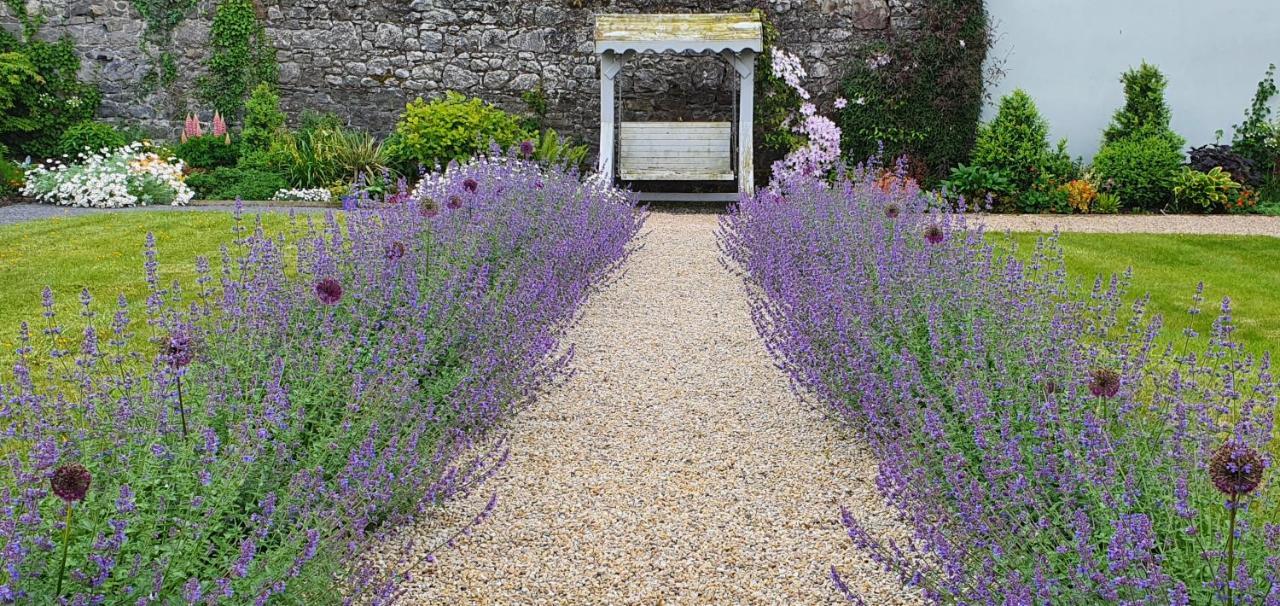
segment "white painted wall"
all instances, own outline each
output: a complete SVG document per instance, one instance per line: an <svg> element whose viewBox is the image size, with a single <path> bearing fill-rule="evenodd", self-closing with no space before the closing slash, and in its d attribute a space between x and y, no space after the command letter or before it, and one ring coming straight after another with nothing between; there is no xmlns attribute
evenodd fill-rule
<svg viewBox="0 0 1280 606"><path fill-rule="evenodd" d="M1050 122L1052 141L1067 136L1071 155L1092 158L1114 111L1124 102L1120 74L1144 60L1159 67L1169 80L1167 96L1173 114L1172 127L1193 146L1213 142L1216 129L1224 130L1224 142L1230 142L1232 124L1240 123L1269 62L1280 64L1280 0L986 0L998 37L990 57L1004 60L1005 76L998 82L985 116L989 119L1000 96L1021 87L1033 97L1043 116Z"/></svg>

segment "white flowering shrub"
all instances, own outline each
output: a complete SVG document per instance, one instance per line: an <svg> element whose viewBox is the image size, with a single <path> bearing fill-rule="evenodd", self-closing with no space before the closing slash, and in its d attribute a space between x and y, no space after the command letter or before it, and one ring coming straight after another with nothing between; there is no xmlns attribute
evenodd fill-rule
<svg viewBox="0 0 1280 606"><path fill-rule="evenodd" d="M331 201L333 196L331 191L326 188L304 188L300 189L283 189L279 190L270 198L275 201L296 201L320 203L327 203Z"/></svg>
<svg viewBox="0 0 1280 606"><path fill-rule="evenodd" d="M75 160L54 160L27 170L23 194L44 203L81 207L114 208L142 205L185 205L194 198L194 192L184 183L182 161L170 162L152 152L146 151L143 143L134 143L121 149L79 154Z"/></svg>

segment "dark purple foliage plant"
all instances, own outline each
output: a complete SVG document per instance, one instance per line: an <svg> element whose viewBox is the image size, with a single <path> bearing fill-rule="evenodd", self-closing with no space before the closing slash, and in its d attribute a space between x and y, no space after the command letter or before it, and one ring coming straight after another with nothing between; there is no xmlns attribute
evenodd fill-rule
<svg viewBox="0 0 1280 606"><path fill-rule="evenodd" d="M614 189L512 157L493 157L430 175L408 198L337 216L296 218L285 234L270 235L247 219L237 220L237 243L222 249L220 265L201 258L194 290L160 283L152 239L144 252L149 298L136 310L122 298L113 317L94 317L87 292L81 318L60 318L46 289L44 319L22 328L14 365L0 380L0 604L378 604L391 602L414 559L376 564L363 556L410 520L450 498L474 491L506 458L501 423L559 375L570 357L558 340L586 298L626 257L644 216L630 198ZM425 207L465 190L466 207L423 213ZM138 335L131 320L144 317L159 336L154 342ZM440 545L417 545L412 557L434 557ZM498 501L491 499L472 524L492 513ZM59 548L66 549L66 574L59 574ZM75 532L63 521L74 504Z"/></svg>
<svg viewBox="0 0 1280 606"><path fill-rule="evenodd" d="M744 202L721 222L721 245L750 287L755 322L770 351L800 389L815 396L868 443L881 460L876 486L915 534L906 542L880 537L851 510L841 514L851 540L933 603L979 605L1279 605L1280 601L1280 501L1274 472L1276 385L1269 356L1253 357L1232 340L1231 307L1225 299L1210 334L1164 334L1143 297L1127 298L1128 274L1084 284L1069 279L1056 235L1044 238L1032 251L1012 252L1013 243L987 236L962 216L932 209L931 195L909 186L883 189L875 184L880 168L868 165L830 184L799 178ZM830 574L836 592L861 602L836 563ZM1197 290L1190 311L1199 314L1202 297ZM935 226L946 235L940 239L928 235Z"/></svg>

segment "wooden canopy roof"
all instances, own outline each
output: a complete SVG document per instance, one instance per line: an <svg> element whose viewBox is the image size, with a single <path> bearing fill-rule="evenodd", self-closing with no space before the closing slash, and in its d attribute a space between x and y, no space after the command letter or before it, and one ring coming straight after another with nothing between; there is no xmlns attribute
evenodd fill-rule
<svg viewBox="0 0 1280 606"><path fill-rule="evenodd" d="M597 53L654 52L740 52L748 50L758 52L763 51L763 28L758 16L750 13L715 13L711 14L602 14L597 17L595 32L595 48Z"/></svg>

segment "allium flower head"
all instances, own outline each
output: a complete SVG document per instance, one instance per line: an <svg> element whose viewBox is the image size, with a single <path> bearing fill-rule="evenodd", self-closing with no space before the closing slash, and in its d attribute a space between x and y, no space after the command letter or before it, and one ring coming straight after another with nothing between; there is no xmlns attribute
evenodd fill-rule
<svg viewBox="0 0 1280 606"><path fill-rule="evenodd" d="M387 245L385 252L386 259L390 261L395 261L403 257L406 251L404 244L398 241L396 241Z"/></svg>
<svg viewBox="0 0 1280 606"><path fill-rule="evenodd" d="M164 347L164 353L168 363L173 368L182 368L188 365L193 359L193 350L191 337L187 334L183 332L175 332L170 335L166 341Z"/></svg>
<svg viewBox="0 0 1280 606"><path fill-rule="evenodd" d="M897 218L901 213L901 208L896 202L892 202L885 206L884 211L886 217L891 218Z"/></svg>
<svg viewBox="0 0 1280 606"><path fill-rule="evenodd" d="M1090 392L1096 397L1110 398L1115 396L1119 392L1120 386L1120 375L1114 370L1103 368L1099 368L1094 370L1091 374L1089 385Z"/></svg>
<svg viewBox="0 0 1280 606"><path fill-rule="evenodd" d="M469 177L463 181L463 187L468 191L473 193L478 190L478 182L473 178Z"/></svg>
<svg viewBox="0 0 1280 606"><path fill-rule="evenodd" d="M1040 383L1046 395L1051 395L1057 393L1059 389L1058 384L1052 379L1047 379Z"/></svg>
<svg viewBox="0 0 1280 606"><path fill-rule="evenodd" d="M1263 477L1264 463L1258 452L1244 444L1236 442L1227 442L1213 453L1209 466L1209 474L1216 489L1225 494L1232 496L1246 495L1256 489L1260 484Z"/></svg>
<svg viewBox="0 0 1280 606"><path fill-rule="evenodd" d="M450 210L454 210L458 209L462 207L462 200L457 196L451 196L447 202L447 206Z"/></svg>
<svg viewBox="0 0 1280 606"><path fill-rule="evenodd" d="M59 467L55 470L50 480L53 493L66 502L83 501L90 486L92 478L91 473L81 464L67 464Z"/></svg>
<svg viewBox="0 0 1280 606"><path fill-rule="evenodd" d="M519 149L521 156L527 158L532 156L535 149L533 141L525 140L520 143Z"/></svg>
<svg viewBox="0 0 1280 606"><path fill-rule="evenodd" d="M931 244L941 244L945 239L945 233L939 225L935 224L930 224L925 230L924 237L927 242Z"/></svg>
<svg viewBox="0 0 1280 606"><path fill-rule="evenodd" d="M343 292L341 284L335 278L324 278L316 283L314 288L316 295L320 302L326 305L333 305L337 303L341 300Z"/></svg>

